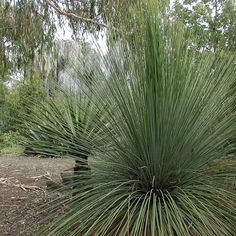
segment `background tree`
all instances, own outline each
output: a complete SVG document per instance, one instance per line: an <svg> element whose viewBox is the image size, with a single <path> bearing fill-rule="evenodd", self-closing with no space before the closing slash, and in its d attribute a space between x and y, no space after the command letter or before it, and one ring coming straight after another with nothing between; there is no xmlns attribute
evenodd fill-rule
<svg viewBox="0 0 236 236"><path fill-rule="evenodd" d="M0 55L2 72L11 72L17 69L21 69L25 74L27 72L26 68L33 60L36 53L39 53L43 50L50 48L52 45L52 40L56 29L55 24L53 20L53 16L47 11L46 7L41 4L38 4L37 1L23 0L17 1L1 1L0 6L0 32L1 50Z"/></svg>
<svg viewBox="0 0 236 236"><path fill-rule="evenodd" d="M30 63L34 58L36 53L40 53L43 50L50 50L53 45L53 40L55 36L56 28L60 27L65 30L66 21L73 31L73 35L76 37L80 37L86 32L95 34L105 28L115 27L118 23L121 16L121 12L132 9L133 5L138 3L135 1L122 1L100 0L78 1L66 0L62 1L44 0L35 1L29 0L20 0L16 1L10 0L5 0L0 2L0 39L1 43L0 52L1 65L2 71L13 70L16 68L21 68ZM112 22L109 26L108 22Z"/></svg>
<svg viewBox="0 0 236 236"><path fill-rule="evenodd" d="M206 0L202 1L196 0L175 0L173 8L174 9L173 14L175 18L183 22L184 25L193 33L193 37L198 37L197 45L193 45L198 49L206 49L215 51L220 50L232 51L235 52L236 48L236 36L235 32L236 26L236 2L233 0Z"/></svg>

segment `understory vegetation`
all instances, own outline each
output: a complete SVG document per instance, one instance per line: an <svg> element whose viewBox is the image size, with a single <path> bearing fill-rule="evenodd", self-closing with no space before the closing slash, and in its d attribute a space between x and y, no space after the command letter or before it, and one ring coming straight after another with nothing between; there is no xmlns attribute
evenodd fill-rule
<svg viewBox="0 0 236 236"><path fill-rule="evenodd" d="M26 79L22 81L18 81L14 82L9 90L5 84L0 82L0 86L2 86L2 92L0 100L1 105L0 122L0 153L5 154L10 154L14 155L19 154L23 154L24 149L21 145L21 141L22 139L21 135L22 125L26 120L25 119L26 114L28 114L33 110L36 103L41 102L46 99L45 94L45 90L43 87L42 80L37 76L35 75L30 78L26 78Z"/></svg>

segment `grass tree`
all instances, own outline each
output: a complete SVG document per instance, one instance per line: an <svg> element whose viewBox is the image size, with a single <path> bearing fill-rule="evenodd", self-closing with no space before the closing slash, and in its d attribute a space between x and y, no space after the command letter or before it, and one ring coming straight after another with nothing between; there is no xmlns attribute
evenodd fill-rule
<svg viewBox="0 0 236 236"><path fill-rule="evenodd" d="M77 123L79 128L71 140L74 127L70 116L65 112L70 110L68 103L63 109L65 116L52 106L47 110L47 119L52 119L53 126L46 125L42 135L39 131L43 125L41 116L31 122L40 128L34 134L51 139L50 145L54 148L53 143L60 135L60 145L55 146L55 150L60 150L60 146L65 146L77 156L76 151L89 153L88 160L89 170L84 170L76 183L79 187L77 194L61 200L67 206L63 215L54 220L41 235L97 235L158 236L235 235L236 213L236 192L235 188L236 166L234 157L227 158L232 148L227 142L235 137L236 129L234 104L235 100L234 94L230 92L235 82L235 73L234 58L219 58L214 53L194 52L189 49L187 32L179 25L164 19L150 7L141 13L142 24L139 24L140 40L130 48L123 42L116 48L111 49L108 57L101 57L105 70L101 69L88 83L91 93L82 95L90 102L93 109L88 115L85 123L79 119ZM72 117L77 118L80 111L85 112L88 107L77 101ZM86 77L78 76L78 80L86 83ZM42 147L42 152L47 151L50 146Z"/></svg>
<svg viewBox="0 0 236 236"><path fill-rule="evenodd" d="M91 152L85 147L88 147L86 140L92 141L93 137L92 135L96 129L91 126L94 116L101 116L95 111L91 102L91 96L89 100L79 95L75 92L69 92L65 90L60 92L60 95L55 99L51 99L39 104L35 110L29 115L30 119L25 125L23 131L23 145L25 148L25 153L30 155L35 154L41 155L43 157L60 157L65 156L74 158L75 160L74 174L68 176L67 178L76 177L81 171L88 170L88 156ZM71 182L68 178L64 180Z"/></svg>

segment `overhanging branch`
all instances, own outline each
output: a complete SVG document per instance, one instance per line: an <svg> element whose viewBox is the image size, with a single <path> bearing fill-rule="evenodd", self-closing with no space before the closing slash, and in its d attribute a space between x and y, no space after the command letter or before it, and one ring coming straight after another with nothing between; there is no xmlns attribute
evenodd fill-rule
<svg viewBox="0 0 236 236"><path fill-rule="evenodd" d="M63 11L62 9L55 5L49 0L43 0L56 11L60 14L68 17L73 18L86 22L96 25L106 28L109 28L109 26L103 23L98 22L93 20L89 18L87 18L77 15L73 13Z"/></svg>

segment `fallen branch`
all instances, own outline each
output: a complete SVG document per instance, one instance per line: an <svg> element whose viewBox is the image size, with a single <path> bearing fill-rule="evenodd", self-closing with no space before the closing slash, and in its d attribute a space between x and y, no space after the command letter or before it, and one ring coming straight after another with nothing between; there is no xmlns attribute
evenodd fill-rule
<svg viewBox="0 0 236 236"><path fill-rule="evenodd" d="M16 179L15 183L9 180L9 178L0 178L0 184L10 187L15 187L20 188L25 191L30 190L35 190L33 191L40 190L44 190L44 189L37 186L26 185L24 184L19 183L18 179L17 181Z"/></svg>
<svg viewBox="0 0 236 236"><path fill-rule="evenodd" d="M18 201L27 199L29 197L11 197L11 200L14 201Z"/></svg>
<svg viewBox="0 0 236 236"><path fill-rule="evenodd" d="M17 185L14 186L17 187L18 187L24 190L24 191L31 190L35 191L36 190L43 190L43 189L37 186L33 186L21 184Z"/></svg>
<svg viewBox="0 0 236 236"><path fill-rule="evenodd" d="M35 180L42 179L52 180L51 179L49 172L47 172L47 173L43 175L35 176L29 177Z"/></svg>

